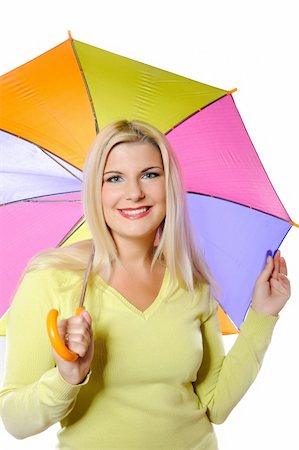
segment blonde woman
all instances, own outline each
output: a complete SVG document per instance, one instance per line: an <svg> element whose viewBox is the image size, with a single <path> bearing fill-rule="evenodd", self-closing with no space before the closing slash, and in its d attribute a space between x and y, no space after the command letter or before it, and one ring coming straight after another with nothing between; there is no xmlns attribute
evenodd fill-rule
<svg viewBox="0 0 299 450"><path fill-rule="evenodd" d="M85 216L93 239L38 255L30 264L17 291L9 314L7 361L4 385L0 395L1 416L8 432L20 439L40 432L56 422L61 422L58 448L77 450L105 449L148 450L216 450L217 442L212 424L223 422L256 377L278 316L290 295L290 288L285 261L278 251L274 258L269 257L263 271L257 281L250 309L235 343L229 353L225 356L216 314L217 304L213 296L213 279L200 254L195 251L186 211L185 196L177 163L167 140L159 131L142 122L119 121L105 128L97 137L90 152L84 172L83 200ZM51 347L45 328L45 319L49 310L54 307L60 311L59 332L68 348L80 356L74 362L65 361ZM85 312L74 316L85 270L92 251L94 257L85 297Z"/></svg>

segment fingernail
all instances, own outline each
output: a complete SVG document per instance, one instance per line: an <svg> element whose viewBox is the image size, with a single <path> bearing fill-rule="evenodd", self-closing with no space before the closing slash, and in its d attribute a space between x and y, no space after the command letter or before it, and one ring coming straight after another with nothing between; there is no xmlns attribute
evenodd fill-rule
<svg viewBox="0 0 299 450"><path fill-rule="evenodd" d="M273 252L269 249L266 254L266 262L269 264L271 261L272 253Z"/></svg>

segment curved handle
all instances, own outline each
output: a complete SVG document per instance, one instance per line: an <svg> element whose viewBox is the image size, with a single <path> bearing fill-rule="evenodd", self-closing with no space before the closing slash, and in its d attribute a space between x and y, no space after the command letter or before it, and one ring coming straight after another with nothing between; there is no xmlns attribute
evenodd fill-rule
<svg viewBox="0 0 299 450"><path fill-rule="evenodd" d="M71 351L67 348L59 334L58 329L57 322L58 312L55 308L49 311L47 318L47 330L50 341L53 347L60 357L67 361L75 361L79 356L79 355ZM76 310L76 315L80 315L84 309L83 307L78 307Z"/></svg>

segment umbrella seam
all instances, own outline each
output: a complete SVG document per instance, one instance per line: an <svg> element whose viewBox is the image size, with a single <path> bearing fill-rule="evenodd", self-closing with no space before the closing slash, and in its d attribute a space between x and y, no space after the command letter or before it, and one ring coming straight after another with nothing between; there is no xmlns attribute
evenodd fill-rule
<svg viewBox="0 0 299 450"><path fill-rule="evenodd" d="M58 243L56 247L60 247L75 233L86 223L85 216L81 216L81 217L73 226L65 235L62 240Z"/></svg>
<svg viewBox="0 0 299 450"><path fill-rule="evenodd" d="M78 65L81 76L88 96L94 119L95 123L95 130L97 135L99 131L99 126L94 106L93 101L85 75L80 60L79 56L75 47L73 38L71 36L70 38L70 42Z"/></svg>
<svg viewBox="0 0 299 450"><path fill-rule="evenodd" d="M77 175L73 174L70 170L53 157L51 153L48 153L48 151L43 149L42 147L38 146L43 153L53 161L56 163L65 170L73 176L78 180L81 182L82 182L82 178L81 180ZM62 160L68 164L70 164L70 163L64 160ZM61 159L63 158L58 157ZM55 156L57 156L56 154Z"/></svg>
<svg viewBox="0 0 299 450"><path fill-rule="evenodd" d="M225 93L225 94L217 98L201 108L195 111L185 118L179 122L171 128L166 132L164 133L166 137L171 131L172 131L179 126L192 117L196 114L200 112L214 103L218 102L221 99L227 96L227 93Z"/></svg>
<svg viewBox="0 0 299 450"><path fill-rule="evenodd" d="M57 195L63 195L82 192L81 189L80 191L76 191L62 192L58 193L44 194L39 196L17 200L11 202L0 204L0 207L6 206L17 203L26 202L32 202L41 203L44 201L34 200L35 199L49 197ZM69 203L67 202L77 202L77 200L58 200L53 202ZM46 201L45 199L45 202L49 202L51 201ZM79 203L82 200L78 200Z"/></svg>
<svg viewBox="0 0 299 450"><path fill-rule="evenodd" d="M227 199L220 197L208 194L198 192L188 191L187 192L187 193L196 195L200 195L217 199L229 202L229 203L233 203L256 211L270 216L285 222L292 226L293 224L293 222L280 217L275 215L268 212L263 211L248 205L232 200Z"/></svg>

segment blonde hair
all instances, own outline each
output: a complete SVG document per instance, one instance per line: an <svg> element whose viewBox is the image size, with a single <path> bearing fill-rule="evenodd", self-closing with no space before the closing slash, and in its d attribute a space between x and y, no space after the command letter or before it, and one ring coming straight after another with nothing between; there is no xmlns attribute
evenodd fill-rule
<svg viewBox="0 0 299 450"><path fill-rule="evenodd" d="M149 143L156 147L160 152L164 168L166 196L166 215L164 220L157 231L158 235L158 244L155 248L151 268L153 268L157 261L167 266L173 280L177 280L180 285L192 291L196 281L207 283L213 286L214 282L207 265L195 244L191 231L186 205L186 197L178 164L174 153L166 137L155 128L141 121L131 121L122 120L113 123L105 127L97 136L93 143L84 167L83 186L83 207L86 220L92 236L92 240L87 240L41 253L34 257L27 267L27 271L40 268L55 267L79 271L85 270L93 244L95 251L92 272L100 274L107 281L110 276L113 262L118 258L116 246L104 219L101 200L103 172L109 152L117 145L121 143Z"/></svg>

